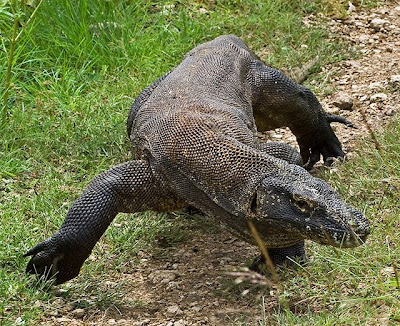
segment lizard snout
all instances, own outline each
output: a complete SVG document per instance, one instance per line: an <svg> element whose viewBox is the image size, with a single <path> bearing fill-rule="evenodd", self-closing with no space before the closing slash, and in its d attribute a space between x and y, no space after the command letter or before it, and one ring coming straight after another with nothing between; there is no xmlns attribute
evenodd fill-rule
<svg viewBox="0 0 400 326"><path fill-rule="evenodd" d="M364 242L369 234L370 234L370 229L368 221L362 213L357 210L354 209L352 213L353 217L353 221L355 222L354 232L357 237Z"/></svg>
<svg viewBox="0 0 400 326"><path fill-rule="evenodd" d="M361 240L363 240L364 241L370 233L370 229L368 225L367 227L360 227L358 228L354 231L357 236L361 238Z"/></svg>

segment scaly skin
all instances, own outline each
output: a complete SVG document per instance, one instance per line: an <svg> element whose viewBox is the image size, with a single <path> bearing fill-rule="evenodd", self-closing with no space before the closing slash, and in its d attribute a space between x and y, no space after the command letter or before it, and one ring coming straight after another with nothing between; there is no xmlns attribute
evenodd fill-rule
<svg viewBox="0 0 400 326"><path fill-rule="evenodd" d="M132 213L146 210L172 211L191 206L223 222L236 234L250 242L254 242L248 227L248 220L252 220L276 264L280 264L289 258L304 257L304 239L310 239L323 244L352 248L363 242L369 232L368 222L360 212L344 203L328 184L312 176L302 167L302 160L309 168L322 157L326 161L333 157L342 159L344 155L339 141L329 125L333 121L349 124L344 118L326 114L312 92L288 79L276 70L265 66L236 36L221 36L190 51L178 66L145 89L134 102L128 120L128 133L133 145L135 160L117 166L97 176L70 209L60 230L52 237L27 252L25 256L32 256L27 268L28 272L55 278L57 283L62 283L78 275L80 269L96 243L118 212ZM288 145L280 143L258 143L256 136L257 130L265 130L287 125L296 136L302 155Z"/></svg>

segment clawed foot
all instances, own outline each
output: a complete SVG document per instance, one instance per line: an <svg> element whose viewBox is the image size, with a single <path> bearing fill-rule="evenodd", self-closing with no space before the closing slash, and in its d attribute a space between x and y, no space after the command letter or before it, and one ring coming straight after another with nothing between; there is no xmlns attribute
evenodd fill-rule
<svg viewBox="0 0 400 326"><path fill-rule="evenodd" d="M353 124L343 117L331 114L327 114L325 117L326 120L319 127L320 131L315 134L305 134L297 139L299 145L302 158L305 163L304 167L307 169L311 169L318 160L319 162L321 154L326 165L331 165L334 159L343 160L345 155L340 142L331 128L329 124L332 122L338 122L350 127L355 128Z"/></svg>
<svg viewBox="0 0 400 326"><path fill-rule="evenodd" d="M63 249L59 237L55 236L42 242L28 251L23 257L32 256L25 271L30 274L35 274L41 277L42 280L46 281L51 279L55 279L55 284L61 284L77 276L83 263L90 253L86 254L80 252Z"/></svg>
<svg viewBox="0 0 400 326"><path fill-rule="evenodd" d="M273 263L275 267L292 268L298 266L302 266L306 264L306 257L304 247L304 243L303 241L287 247L281 248L269 248L268 251L269 256ZM249 269L254 271L260 274L267 275L271 274L271 272L268 268L264 257L261 255L257 256L249 267Z"/></svg>

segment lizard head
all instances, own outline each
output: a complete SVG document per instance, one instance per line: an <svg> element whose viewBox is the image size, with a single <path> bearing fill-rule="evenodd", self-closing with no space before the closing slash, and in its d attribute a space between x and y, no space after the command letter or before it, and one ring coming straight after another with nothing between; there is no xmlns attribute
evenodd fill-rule
<svg viewBox="0 0 400 326"><path fill-rule="evenodd" d="M251 198L249 205L254 224L267 246L269 242L275 246L283 246L302 239L309 239L319 243L344 248L355 247L363 243L369 233L369 225L367 220L361 212L347 205L327 183L320 179L313 177L300 166L290 165L284 172L277 175L265 177ZM271 229L275 231L271 234Z"/></svg>

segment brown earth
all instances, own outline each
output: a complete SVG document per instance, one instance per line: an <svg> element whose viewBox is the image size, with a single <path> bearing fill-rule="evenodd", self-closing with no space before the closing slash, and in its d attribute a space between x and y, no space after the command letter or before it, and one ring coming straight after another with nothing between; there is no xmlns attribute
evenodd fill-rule
<svg viewBox="0 0 400 326"><path fill-rule="evenodd" d="M121 273L107 276L107 281L101 281L95 285L109 293L121 291L126 293L122 299L122 304L109 304L105 309L79 308L76 302L63 298L61 290L56 290L57 300L48 305L47 315L40 321L42 325L165 325L173 326L194 325L225 325L237 323L246 319L254 324L262 317L261 295L265 295L265 311L270 311L278 305L274 296L277 290L275 286L258 287L247 282L246 286L233 282L237 276L227 275L227 271L246 267L257 254L257 249L235 238L222 228L214 227L210 233L210 221L204 218L204 223L199 223L195 229L190 231L190 238L171 246L153 248L151 253L147 252L139 253L139 262L129 262ZM324 67L317 78L311 83L316 91L324 87L329 87L331 95L320 99L327 112L343 115L356 125L358 129L347 128L336 124L335 129L351 159L351 153L360 137L371 137L361 113L365 112L367 123L374 129L379 128L400 111L399 95L400 85L400 5L389 1L383 6L368 12L353 11L346 19L329 20L327 27L331 33L333 42L345 42L355 45L359 54L359 59L346 60ZM293 144L293 135L282 129L269 132L269 137L274 140L285 140ZM302 23L310 25L320 21L318 17L309 16ZM251 295L244 295L249 287L252 287ZM345 109L334 106L334 102Z"/></svg>

